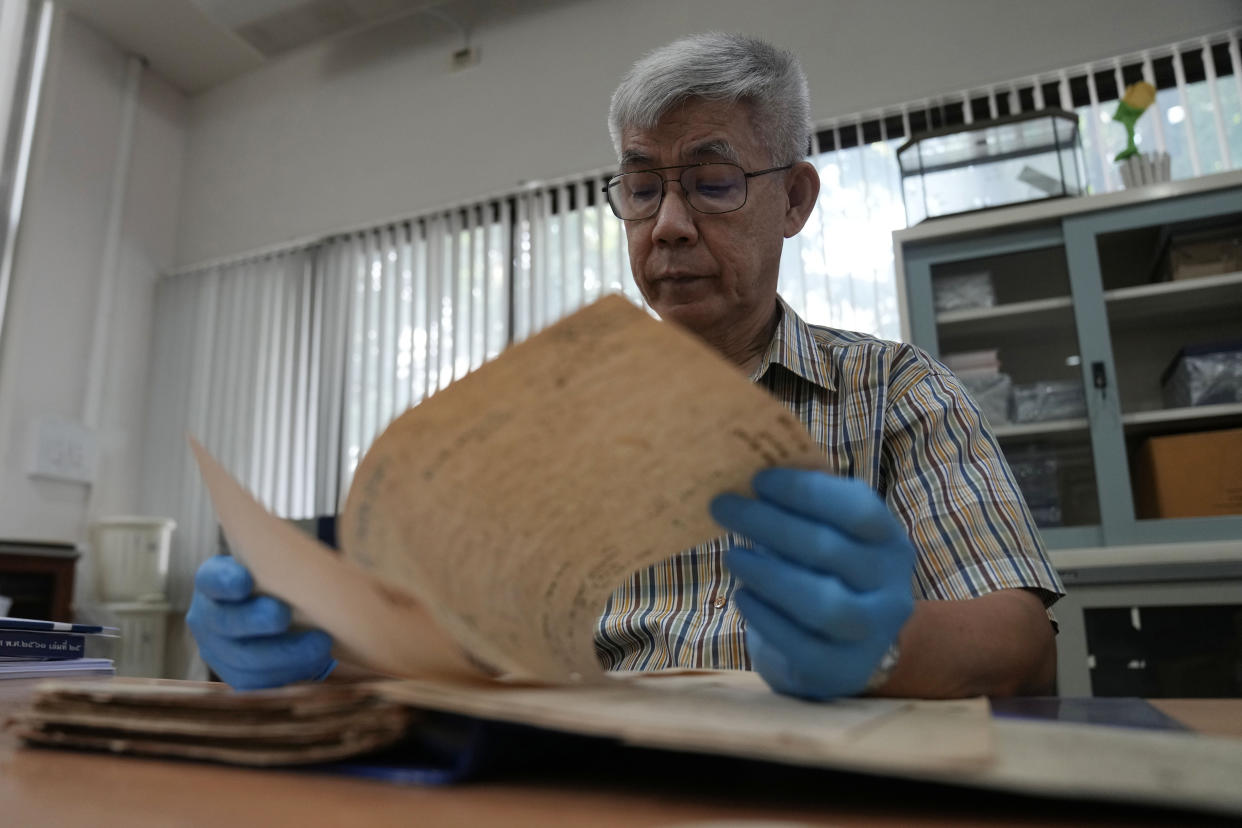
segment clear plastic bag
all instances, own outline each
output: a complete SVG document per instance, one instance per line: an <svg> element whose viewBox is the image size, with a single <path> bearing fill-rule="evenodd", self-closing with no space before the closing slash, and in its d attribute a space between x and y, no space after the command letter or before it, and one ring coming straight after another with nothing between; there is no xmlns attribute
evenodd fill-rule
<svg viewBox="0 0 1242 828"><path fill-rule="evenodd" d="M990 272L937 277L933 282L933 298L934 308L937 312L975 308L992 307L996 302Z"/></svg>
<svg viewBox="0 0 1242 828"><path fill-rule="evenodd" d="M1198 349L1185 349L1165 375L1163 386L1164 400L1167 407L1187 407L1242 402L1242 343L1238 343L1232 350L1222 346L1221 350L1195 353Z"/></svg>
<svg viewBox="0 0 1242 828"><path fill-rule="evenodd" d="M1012 381L1009 375L1002 373L981 373L959 372L958 377L963 386L969 393L980 409L989 424L995 426L1006 424L1011 421L1010 411L1012 396Z"/></svg>
<svg viewBox="0 0 1242 828"><path fill-rule="evenodd" d="M1013 386L1013 420L1019 423L1027 423L1061 419L1077 418L1086 416L1086 401L1082 383L1078 380L1056 380L1017 385Z"/></svg>
<svg viewBox="0 0 1242 828"><path fill-rule="evenodd" d="M1059 479L1059 467L1056 455L1051 452L1033 448L1010 458L1009 464L1019 488L1037 525L1043 527L1062 525L1063 520Z"/></svg>

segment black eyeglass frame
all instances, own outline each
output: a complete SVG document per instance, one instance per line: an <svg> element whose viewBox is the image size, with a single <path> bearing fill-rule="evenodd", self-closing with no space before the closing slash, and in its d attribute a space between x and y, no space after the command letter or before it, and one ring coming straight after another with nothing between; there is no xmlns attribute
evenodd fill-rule
<svg viewBox="0 0 1242 828"><path fill-rule="evenodd" d="M658 213L667 192L667 184L674 180L681 186L684 194L686 189L682 181L687 170L699 167L725 165L734 167L741 171L744 179L747 183L742 202L735 208L718 212L706 212L694 206L687 197L686 204L697 212L706 215L723 215L740 210L747 204L749 194L748 179L774 172L787 170L795 166L795 162L780 166L749 172L734 162L720 161L706 161L687 164L666 166L621 173L612 177L601 190L615 216L621 221L643 221L651 218ZM680 168L683 172L675 179L660 176L663 182L659 198L650 214L639 218L626 219L619 215L611 197L611 190L624 176L646 173L653 173Z"/></svg>

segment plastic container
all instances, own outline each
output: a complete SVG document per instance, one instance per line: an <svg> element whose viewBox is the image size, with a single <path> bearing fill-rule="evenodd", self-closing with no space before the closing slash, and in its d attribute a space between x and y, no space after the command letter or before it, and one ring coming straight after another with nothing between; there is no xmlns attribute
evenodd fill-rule
<svg viewBox="0 0 1242 828"><path fill-rule="evenodd" d="M1130 188L1171 181L1171 161L1168 152L1157 153L1143 153L1131 156L1118 164L1118 168L1124 187Z"/></svg>
<svg viewBox="0 0 1242 828"><path fill-rule="evenodd" d="M933 280L933 297L934 307L937 312L992 307L996 304L995 295L990 272L978 273L939 277Z"/></svg>
<svg viewBox="0 0 1242 828"><path fill-rule="evenodd" d="M171 537L176 524L172 519L156 517L119 516L100 519L92 524L90 531L100 599L106 602L163 601L168 569Z"/></svg>
<svg viewBox="0 0 1242 828"><path fill-rule="evenodd" d="M109 621L120 629L114 656L116 674L120 676L163 678L165 645L167 634L167 621L172 608L165 602L130 602L103 605Z"/></svg>
<svg viewBox="0 0 1242 828"><path fill-rule="evenodd" d="M1163 396L1166 407L1174 408L1242 402L1242 340L1183 347L1161 376Z"/></svg>
<svg viewBox="0 0 1242 828"><path fill-rule="evenodd" d="M1028 423L1085 417L1087 413L1086 401L1082 383L1078 380L1050 380L1013 386L1013 421L1019 423Z"/></svg>
<svg viewBox="0 0 1242 828"><path fill-rule="evenodd" d="M1011 422L1012 381L1010 375L1003 373L983 373L966 371L958 374L959 380L968 391L991 426L1005 425Z"/></svg>

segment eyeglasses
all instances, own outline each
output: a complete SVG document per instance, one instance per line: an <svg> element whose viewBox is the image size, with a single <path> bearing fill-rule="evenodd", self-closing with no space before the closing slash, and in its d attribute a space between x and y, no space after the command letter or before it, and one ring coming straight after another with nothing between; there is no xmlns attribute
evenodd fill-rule
<svg viewBox="0 0 1242 828"><path fill-rule="evenodd" d="M690 207L703 214L722 214L742 209L747 199L747 179L792 168L792 164L746 173L739 165L725 162L707 162L694 164L663 167L621 174L613 177L602 190L606 195L611 209L618 218L627 221L637 221L652 217L659 211L669 181L677 180ZM682 170L677 179L662 177L660 170Z"/></svg>

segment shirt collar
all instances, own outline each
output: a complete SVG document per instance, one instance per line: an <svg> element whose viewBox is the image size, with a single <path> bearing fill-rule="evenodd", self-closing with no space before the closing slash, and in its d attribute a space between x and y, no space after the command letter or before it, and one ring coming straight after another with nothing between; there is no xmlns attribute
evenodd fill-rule
<svg viewBox="0 0 1242 828"><path fill-rule="evenodd" d="M780 316L775 332L761 361L750 378L756 382L765 375L773 364L778 364L800 377L829 391L835 390L835 386L824 367L819 344L808 326L779 295L776 297Z"/></svg>

